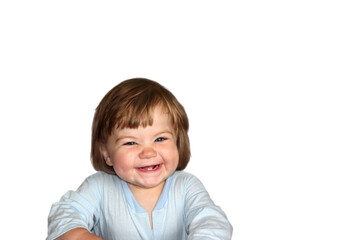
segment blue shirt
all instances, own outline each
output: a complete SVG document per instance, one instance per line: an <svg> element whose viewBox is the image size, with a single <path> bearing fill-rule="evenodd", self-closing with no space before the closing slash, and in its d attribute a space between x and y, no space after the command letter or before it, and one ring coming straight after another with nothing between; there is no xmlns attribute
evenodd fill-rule
<svg viewBox="0 0 350 240"><path fill-rule="evenodd" d="M201 182L191 174L181 171L177 171L167 179L162 192L152 213L153 228L151 228L147 211L140 206L131 192L126 182L117 176L99 172L88 177L76 191L68 191L59 202L53 204L48 219L48 235L47 240L53 240L70 230L76 228L84 228L96 235L106 240L138 239L153 240L164 239L168 240L175 239L231 239L232 233L232 227L223 211L214 204Z"/></svg>

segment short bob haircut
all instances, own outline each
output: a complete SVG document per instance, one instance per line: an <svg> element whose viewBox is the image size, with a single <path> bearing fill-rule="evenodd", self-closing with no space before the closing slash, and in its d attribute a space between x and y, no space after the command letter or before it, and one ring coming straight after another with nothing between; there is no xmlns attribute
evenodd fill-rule
<svg viewBox="0 0 350 240"><path fill-rule="evenodd" d="M112 166L108 166L100 150L101 146L106 144L114 129L132 128L145 127L153 124L153 110L158 106L162 107L164 111L168 113L171 121L173 125L176 136L176 142L179 153L179 162L176 170L182 170L186 168L190 158L190 146L188 134L189 124L188 118L183 106L182 106L171 92L157 82L143 78L134 78L123 81L108 92L101 101L96 109L93 121L92 128L91 157L92 164L95 170L99 171L103 171L110 174L116 174Z"/></svg>

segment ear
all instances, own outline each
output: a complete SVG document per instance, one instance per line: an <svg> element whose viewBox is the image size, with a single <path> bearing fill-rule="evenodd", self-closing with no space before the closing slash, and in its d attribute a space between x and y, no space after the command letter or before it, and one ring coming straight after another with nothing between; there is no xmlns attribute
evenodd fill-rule
<svg viewBox="0 0 350 240"><path fill-rule="evenodd" d="M100 145L99 149L105 161L108 166L113 166L113 164L111 160L110 155L108 151L106 146L104 145Z"/></svg>

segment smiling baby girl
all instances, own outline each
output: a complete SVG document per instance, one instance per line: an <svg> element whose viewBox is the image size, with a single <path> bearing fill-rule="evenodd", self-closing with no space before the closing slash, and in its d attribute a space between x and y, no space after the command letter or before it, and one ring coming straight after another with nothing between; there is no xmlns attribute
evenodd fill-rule
<svg viewBox="0 0 350 240"><path fill-rule="evenodd" d="M96 110L93 122L92 133L91 160L94 167L98 172L88 177L76 191L69 191L58 202L53 204L49 216L48 235L47 240L102 239L109 240L124 239L231 239L232 233L232 227L223 211L214 204L201 182L194 176L183 171L186 167L190 158L189 138L187 134L189 126L187 115L183 107L177 100L172 93L158 83L151 80L140 78L134 78L122 82L109 91L101 101Z"/></svg>

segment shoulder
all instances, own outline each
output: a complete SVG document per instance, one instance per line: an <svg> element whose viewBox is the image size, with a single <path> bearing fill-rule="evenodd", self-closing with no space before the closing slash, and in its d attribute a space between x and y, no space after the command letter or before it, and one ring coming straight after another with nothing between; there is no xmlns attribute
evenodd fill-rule
<svg viewBox="0 0 350 240"><path fill-rule="evenodd" d="M194 181L192 180L197 179L193 174L183 171L175 171L173 174L173 180L171 180L175 183L181 184L182 183L188 183L190 181Z"/></svg>
<svg viewBox="0 0 350 240"><path fill-rule="evenodd" d="M93 181L113 181L113 179L117 176L115 175L107 174L107 173L100 171L97 172L87 177L86 180Z"/></svg>
<svg viewBox="0 0 350 240"><path fill-rule="evenodd" d="M184 191L188 191L188 190L192 191L196 189L204 189L204 187L201 181L194 175L190 173L183 171L176 171L173 175L173 183L174 187L183 189Z"/></svg>
<svg viewBox="0 0 350 240"><path fill-rule="evenodd" d="M87 177L84 181L79 188L89 187L90 188L94 188L99 191L102 189L107 188L111 187L109 186L114 186L120 184L121 180L120 179L117 175L113 175L102 172L99 171Z"/></svg>

